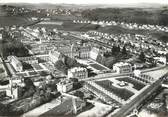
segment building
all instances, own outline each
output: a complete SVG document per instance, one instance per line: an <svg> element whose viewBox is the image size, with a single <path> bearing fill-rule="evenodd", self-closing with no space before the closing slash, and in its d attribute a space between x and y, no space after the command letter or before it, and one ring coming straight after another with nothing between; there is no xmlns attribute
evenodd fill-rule
<svg viewBox="0 0 168 117"><path fill-rule="evenodd" d="M141 71L139 70L134 70L134 74L136 77L140 77L141 73Z"/></svg>
<svg viewBox="0 0 168 117"><path fill-rule="evenodd" d="M1 56L0 59L0 77L2 78L7 76L8 75L3 63Z"/></svg>
<svg viewBox="0 0 168 117"><path fill-rule="evenodd" d="M14 99L18 99L19 97L19 88L17 87L15 88L10 88L6 89L6 95Z"/></svg>
<svg viewBox="0 0 168 117"><path fill-rule="evenodd" d="M9 59L10 57L10 62L14 69L18 72L24 71L23 70L23 65L22 64L16 56L10 56Z"/></svg>
<svg viewBox="0 0 168 117"><path fill-rule="evenodd" d="M36 57L32 56L30 57L21 57L19 58L20 60L29 64L38 64L38 59Z"/></svg>
<svg viewBox="0 0 168 117"><path fill-rule="evenodd" d="M72 82L69 80L64 80L60 82L57 84L57 90L61 92L66 92L70 91L73 87L73 82Z"/></svg>
<svg viewBox="0 0 168 117"><path fill-rule="evenodd" d="M38 18L36 17L32 17L30 18L34 21L38 20Z"/></svg>
<svg viewBox="0 0 168 117"><path fill-rule="evenodd" d="M73 44L70 46L66 46L59 48L58 47L58 51L71 58L79 57L79 48L73 45Z"/></svg>
<svg viewBox="0 0 168 117"><path fill-rule="evenodd" d="M53 51L55 50L51 51L50 50L49 55L51 62L56 63L57 61L62 59L63 58L63 54L57 51Z"/></svg>
<svg viewBox="0 0 168 117"><path fill-rule="evenodd" d="M90 50L91 50L90 46L84 46L80 47L79 53L79 57L82 59L88 59L90 56Z"/></svg>
<svg viewBox="0 0 168 117"><path fill-rule="evenodd" d="M6 90L6 95L14 99L17 99L21 97L21 87L16 85L15 86L13 85L17 83L15 82L14 84L12 79L11 81L10 79L10 84L9 84L7 89Z"/></svg>
<svg viewBox="0 0 168 117"><path fill-rule="evenodd" d="M127 73L132 72L132 68L131 64L127 63L120 62L113 65L113 70L117 72L118 73Z"/></svg>
<svg viewBox="0 0 168 117"><path fill-rule="evenodd" d="M157 62L155 63L159 63L165 65L167 64L167 61L165 56L162 56L158 57L154 57L154 60Z"/></svg>
<svg viewBox="0 0 168 117"><path fill-rule="evenodd" d="M90 52L90 58L94 60L96 60L99 54L100 50L99 48L93 47Z"/></svg>
<svg viewBox="0 0 168 117"><path fill-rule="evenodd" d="M58 47L58 51L71 58L75 58L78 57L76 58L86 59L90 57L90 46L79 46L81 47L72 44L71 46L67 46L59 48Z"/></svg>
<svg viewBox="0 0 168 117"><path fill-rule="evenodd" d="M2 40L2 34L0 34L0 40Z"/></svg>
<svg viewBox="0 0 168 117"><path fill-rule="evenodd" d="M44 61L50 61L50 58L48 54L44 54L46 55L36 55L37 60L38 60L41 61L39 60Z"/></svg>
<svg viewBox="0 0 168 117"><path fill-rule="evenodd" d="M68 78L87 78L88 76L88 72L86 68L80 67L75 67L73 68L68 70Z"/></svg>

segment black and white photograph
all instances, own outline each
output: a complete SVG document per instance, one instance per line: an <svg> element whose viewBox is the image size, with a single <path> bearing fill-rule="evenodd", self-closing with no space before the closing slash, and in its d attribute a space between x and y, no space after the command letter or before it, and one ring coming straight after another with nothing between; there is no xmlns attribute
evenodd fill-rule
<svg viewBox="0 0 168 117"><path fill-rule="evenodd" d="M168 0L0 0L0 117L168 117Z"/></svg>

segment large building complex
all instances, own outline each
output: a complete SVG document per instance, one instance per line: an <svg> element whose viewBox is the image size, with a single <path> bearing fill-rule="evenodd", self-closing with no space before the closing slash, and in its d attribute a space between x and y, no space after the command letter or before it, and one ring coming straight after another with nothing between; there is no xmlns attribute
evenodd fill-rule
<svg viewBox="0 0 168 117"><path fill-rule="evenodd" d="M38 59L36 57L32 56L30 57L21 57L18 59L29 64L38 64Z"/></svg>
<svg viewBox="0 0 168 117"><path fill-rule="evenodd" d="M14 69L19 72L23 71L23 65L22 64L16 56L10 56L9 59L10 57L10 62Z"/></svg>
<svg viewBox="0 0 168 117"><path fill-rule="evenodd" d="M57 50L60 52L69 57L73 58L78 57L76 58L86 59L90 57L90 46L80 46L80 47L75 45L71 45L71 48L70 46L62 47L59 49Z"/></svg>

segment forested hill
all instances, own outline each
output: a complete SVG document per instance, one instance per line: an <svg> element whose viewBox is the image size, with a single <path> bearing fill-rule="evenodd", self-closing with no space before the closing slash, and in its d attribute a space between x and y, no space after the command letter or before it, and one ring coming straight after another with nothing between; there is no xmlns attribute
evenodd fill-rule
<svg viewBox="0 0 168 117"><path fill-rule="evenodd" d="M82 16L90 20L95 20L99 21L101 20L108 21L112 20L122 22L132 23L145 24L155 24L164 25L168 25L168 7L163 7L159 8L143 8L145 9L139 8L100 8L89 10L85 10L82 12Z"/></svg>

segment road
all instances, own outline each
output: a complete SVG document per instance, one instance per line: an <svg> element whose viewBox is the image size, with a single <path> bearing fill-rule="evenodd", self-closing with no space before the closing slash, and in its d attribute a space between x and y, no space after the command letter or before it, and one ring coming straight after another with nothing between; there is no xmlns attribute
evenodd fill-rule
<svg viewBox="0 0 168 117"><path fill-rule="evenodd" d="M86 81L97 80L106 79L119 77L123 77L128 76L134 73L132 72L127 73L120 74L114 73L105 73L101 75L98 75L94 77L90 77L83 79L79 79L79 81ZM152 72L157 70L161 70L167 68L168 68L168 66L164 66L162 67L158 67L144 70L141 70L141 72L142 74L147 73L152 71Z"/></svg>
<svg viewBox="0 0 168 117"><path fill-rule="evenodd" d="M158 89L158 88L161 84L162 80L160 78L159 80L150 86L148 88L135 98L129 103L125 104L117 113L113 114L113 113L108 116L109 117L122 117L123 116L124 117L130 112L134 109L144 100L152 94L152 92L153 92Z"/></svg>

